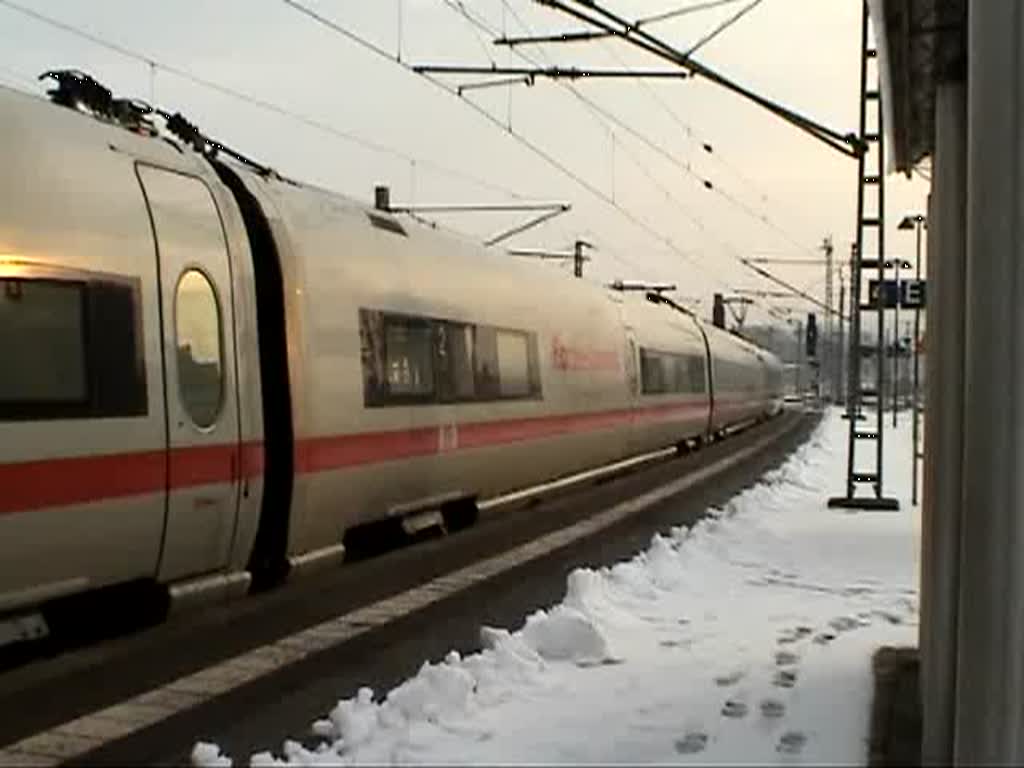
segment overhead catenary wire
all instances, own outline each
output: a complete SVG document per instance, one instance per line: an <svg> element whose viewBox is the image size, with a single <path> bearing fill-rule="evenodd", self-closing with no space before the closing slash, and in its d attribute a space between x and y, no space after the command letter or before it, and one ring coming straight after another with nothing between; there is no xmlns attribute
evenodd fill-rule
<svg viewBox="0 0 1024 768"><path fill-rule="evenodd" d="M729 290L729 285L716 273L703 266L694 256L683 251L669 238L660 234L654 226L622 206L612 197L581 177L556 158L516 132L510 130L486 110L468 99L461 100L487 120L507 133L528 149L559 170L585 189L618 211L633 224L646 231L648 235L662 242L672 251L706 273L716 282ZM421 75L437 87L452 95L462 98L457 91L427 74L416 72L413 67L390 56L382 49L341 25L306 7L297 0L281 0L287 5L296 9L331 29L356 42L381 57L398 64L409 71ZM444 0L446 5L462 15L473 24L483 25L491 35L495 33L486 22L477 18L461 3L454 3ZM746 266L735 248L719 240L729 250L731 255L741 266ZM778 317L778 313L769 305L764 305L765 310L771 315ZM576 93L576 89L567 84L570 90ZM817 301L810 297L806 297L812 302Z"/></svg>
<svg viewBox="0 0 1024 768"><path fill-rule="evenodd" d="M274 103L219 83L153 57L111 41L92 33L9 0L0 0L0 4L10 10L130 59L144 64L152 69L159 69L200 86L294 120L329 134L360 145L368 149L397 157L416 164L417 158L400 151L363 138L310 117L300 114ZM522 199L522 195L499 185L479 179L463 172L420 159L420 165L431 168L440 173L465 180L491 190L500 192L516 199ZM344 35L357 44L382 57L397 61L397 56L393 57L387 51L357 35L351 34L339 25L331 25L338 33ZM572 173L569 169L563 167L563 172ZM329 24L329 20L323 18L322 23ZM558 163L552 158L548 158L550 162ZM618 262L623 260L613 254Z"/></svg>
<svg viewBox="0 0 1024 768"><path fill-rule="evenodd" d="M703 11L739 2L739 0L708 0L710 1L685 6L672 10L640 18L633 22L633 26L640 27L638 26L664 21L691 13Z"/></svg>
<svg viewBox="0 0 1024 768"><path fill-rule="evenodd" d="M418 159L401 151L362 138L316 119L303 115L271 102L200 76L181 67L170 64L112 42L101 37L8 0L0 0L0 5L91 42L99 46L145 64L153 69L159 69L203 87L275 113L372 150L401 158L413 165ZM650 224L630 211L608 200L602 192L549 154L514 132L509 132L518 141L596 196L608 202L633 224L667 245L673 252L685 256L670 240L659 236ZM522 196L514 191L430 161L419 159L420 166L517 198ZM359 36L349 32L339 25L331 25L338 33L350 38L354 42L388 60L397 61L397 57ZM471 102L463 100L496 126L506 129L484 110ZM435 85L450 92L444 85L428 78ZM287 0L282 1L294 7L300 4ZM330 21L321 17L323 23Z"/></svg>
<svg viewBox="0 0 1024 768"><path fill-rule="evenodd" d="M711 276L713 280L728 290L728 286L717 273L705 267L691 254L684 252L669 238L660 234L650 225L630 213L616 201L613 194L609 196L536 146L517 133L508 129L479 105L464 99L476 112L491 122L504 128L518 140L602 200L625 215L635 224L640 222L650 235L666 244L671 250ZM497 35L497 31L482 18L470 11L463 3L456 0L441 0L445 5L461 15L473 26L491 35ZM689 219L701 230L705 229L667 189L664 185L659 183L646 168L631 155L633 163L675 202ZM306 8L306 14L334 31L344 30L343 35L348 39L360 38L354 33L320 14ZM461 96L458 89L453 89L421 72L423 76L445 91ZM719 242L739 264L745 266L733 247L716 238ZM367 42L363 47L391 60L384 50ZM593 107L592 101L571 86L565 86L576 96ZM288 5L298 10L306 7L296 0L282 0ZM522 20L514 10L509 7L520 26L524 26ZM401 66L411 71L417 71L406 63L395 61ZM536 66L536 61L520 53L521 57ZM616 119L617 123L634 132L633 128ZM772 308L766 305L766 311L774 315ZM665 153L669 157L675 160L671 154Z"/></svg>
<svg viewBox="0 0 1024 768"><path fill-rule="evenodd" d="M678 163L679 159L656 144L627 123L594 102L571 85L563 84L572 94L593 112L597 112L600 116L622 128L660 153L673 163ZM691 214L684 203L670 190L654 176L652 172L631 153L623 149L628 158L662 193L676 205L686 218L690 220L699 231L708 232L702 221ZM685 253L668 236L662 236L662 242L668 245L672 251L685 258L727 290L732 288L716 273L702 265L695 256ZM446 4L459 12L470 23L493 35L495 31L487 21L473 15L462 6L455 8L445 0ZM716 237L719 245L726 249L741 266L745 266L735 247ZM618 208L618 204L615 198L613 173L612 180L612 191L610 197L606 197L606 201ZM681 169L697 178L703 186L707 186L707 182L699 177L687 166L681 165ZM518 22L527 32L532 32L514 10L508 7ZM780 317L769 304L762 305L769 315ZM520 57L536 67L538 63L524 54L517 52ZM610 131L613 154L615 149L614 131ZM508 8L507 0L503 0L504 5ZM544 57L550 64L550 57Z"/></svg>
<svg viewBox="0 0 1024 768"><path fill-rule="evenodd" d="M566 42L589 41L612 36L611 32L586 30L588 31L572 31L555 35L537 36L530 33L530 37L522 38L509 38L504 35L499 42L511 46L527 43L548 42ZM695 12L704 11L740 1L738 0L713 0L713 1L691 5L637 19L631 24L634 28L671 19Z"/></svg>
<svg viewBox="0 0 1024 768"><path fill-rule="evenodd" d="M601 112L605 118L614 122L652 150L690 176L700 185L718 195L745 213L771 229L795 246L809 253L814 252L792 234L772 220L767 214L757 212L734 195L694 171L689 163L685 163L670 151L620 119L575 89L570 89L578 99ZM686 123L670 108L645 79L638 78L639 83L673 120L716 162L720 164L747 185L753 188L753 182L749 181L716 152L710 143L698 137L692 126ZM533 30L514 9L508 0L502 0L503 7L507 8L520 27L528 34L532 34ZM605 50L626 70L631 69L612 48L605 46ZM693 10L703 10L719 4L713 3L687 7ZM552 60L541 51L541 55L549 64ZM531 58L519 53L526 60L532 62ZM719 32L727 27L719 24ZM750 4L744 10L750 10L754 4ZM734 16L732 24L740 17ZM764 193L754 189L763 197Z"/></svg>
<svg viewBox="0 0 1024 768"><path fill-rule="evenodd" d="M296 0L281 0L283 3L379 56L425 78L435 86L461 100L486 120L566 176L594 196L618 211L625 218L655 240L663 243L679 256L692 262L701 269L706 269L691 255L681 250L671 240L660 234L652 224L615 201L605 192L581 176L551 154L538 146L518 132L511 130L497 118L475 103L458 95L455 89L425 73L417 73L409 64L399 61L385 50L368 41L337 22L327 18ZM710 271L712 278L721 283L721 278ZM636 268L641 265L626 262L625 266ZM457 12L469 14L464 6Z"/></svg>
<svg viewBox="0 0 1024 768"><path fill-rule="evenodd" d="M582 103L605 120L615 124L692 177L703 187L716 192L748 214L772 226L763 216L759 216L734 198L718 190L708 180L704 179L670 152L640 132L631 125L584 95L572 85L560 83ZM685 205L669 190L634 156L626 152L633 164L670 199L676 204L684 215L701 231L711 236L743 267L747 267L735 246L709 232L702 222L690 213ZM473 15L463 7L455 8L469 23L493 35L497 33L486 21ZM518 23L528 34L532 34L532 30L505 0L503 4L512 14ZM728 289L728 285L714 273L703 267L692 256L688 259L704 272L713 276L717 282ZM532 65L538 67L538 62L517 50L517 55ZM763 306L770 314L774 314L769 304ZM551 64L551 59L542 53L547 63ZM611 201L614 202L614 187ZM445 0L449 7L453 6Z"/></svg>
<svg viewBox="0 0 1024 768"><path fill-rule="evenodd" d="M158 69L202 87L297 122L320 132L359 146L366 150L396 158L408 163L415 163L436 173L472 184L476 187L516 199L525 199L523 194L494 182L454 168L404 152L272 102L201 76L185 68L173 65L116 43L10 0L0 0L0 5L43 24L60 30L127 58L144 64L152 69ZM374 47L375 52L391 57L382 49Z"/></svg>
<svg viewBox="0 0 1024 768"><path fill-rule="evenodd" d="M670 107L664 99L651 85L648 81L641 79L640 84L648 94L683 131L685 135L706 150L713 160L724 168L763 200L767 201L768 195L754 182L726 159L720 152L709 149L712 145L701 137L699 131L680 117L676 111ZM718 0L685 7L682 11L688 12L708 10L728 4L738 2L738 0ZM607 41L602 41L602 48L626 69L630 68ZM661 19L682 14L678 11L662 14L655 18ZM637 26L644 20L638 20L633 26ZM510 0L502 0L506 6Z"/></svg>
<svg viewBox="0 0 1024 768"><path fill-rule="evenodd" d="M496 64L494 57L491 54L491 48L482 37L473 29L474 36L483 52L492 65ZM466 14L465 5L459 0L443 0L449 7Z"/></svg>
<svg viewBox="0 0 1024 768"><path fill-rule="evenodd" d="M690 57L602 6L595 0L536 0L539 4L553 8L595 27L609 32L639 48L687 69L696 77L701 77L754 103L812 136L833 149L845 155L856 158L865 151L862 141L852 133L842 134L729 79L720 73Z"/></svg>
<svg viewBox="0 0 1024 768"><path fill-rule="evenodd" d="M796 295L813 304L823 309L828 313L842 318L848 320L849 318L839 313L838 310L828 306L821 301L800 290L800 289L792 284L753 264L747 264L750 268L767 279L791 291Z"/></svg>
<svg viewBox="0 0 1024 768"><path fill-rule="evenodd" d="M756 183L729 161L712 143L702 136L702 132L679 116L648 80L638 77L638 83L645 92L681 131L683 136L692 142L712 160L753 193L765 204L771 197ZM774 222L766 214L754 212L758 217L793 243L806 250L806 246L800 244L797 238ZM627 70L631 68L608 42L601 41L602 49L622 67ZM721 189L716 184L715 189ZM505 4L509 0L502 0Z"/></svg>
<svg viewBox="0 0 1024 768"><path fill-rule="evenodd" d="M700 39L693 45L685 51L684 56L687 57L691 56L736 23L761 3L763 0L753 0L749 4L714 28Z"/></svg>

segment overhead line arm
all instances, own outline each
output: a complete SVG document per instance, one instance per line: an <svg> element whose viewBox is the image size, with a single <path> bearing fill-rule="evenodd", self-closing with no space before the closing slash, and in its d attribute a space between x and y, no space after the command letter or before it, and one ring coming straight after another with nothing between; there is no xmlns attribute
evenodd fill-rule
<svg viewBox="0 0 1024 768"><path fill-rule="evenodd" d="M736 2L740 0L710 0L710 1L682 7L677 9L656 14L638 19L633 23L633 27L638 27L643 24L648 24L667 20L691 13L707 10Z"/></svg>
<svg viewBox="0 0 1024 768"><path fill-rule="evenodd" d="M703 47L731 26L761 3L763 0L754 0L735 14L721 23L687 50L685 54L687 57L691 56L698 50Z"/></svg>
<svg viewBox="0 0 1024 768"><path fill-rule="evenodd" d="M592 0L569 0L605 18L601 19L577 9L562 0L534 0L539 4L555 9L623 39L644 50L687 69L694 76L700 76L757 104L765 109L808 133L832 148L848 156L856 158L863 152L863 145L855 135L840 133L754 92L719 73L626 20L600 6Z"/></svg>
<svg viewBox="0 0 1024 768"><path fill-rule="evenodd" d="M600 31L573 31L553 35L501 37L494 40L494 44L512 47L524 44L549 43L560 43L583 42L610 37L611 33Z"/></svg>
<svg viewBox="0 0 1024 768"><path fill-rule="evenodd" d="M743 264L761 276L785 288L795 295L809 302L831 314L835 315L848 320L848 318L842 315L836 310L828 306L819 300L788 282L781 279L764 269L755 265L747 259L740 259Z"/></svg>
<svg viewBox="0 0 1024 768"><path fill-rule="evenodd" d="M521 224L497 234L485 241L485 246L493 246L523 232L536 227L543 223L556 217L569 210L569 206L565 206L557 209L547 211Z"/></svg>
<svg viewBox="0 0 1024 768"><path fill-rule="evenodd" d="M608 31L572 31L550 35L510 37L504 36L493 41L498 45L506 45L512 47L523 44L548 43L564 43L581 42L607 38L615 34ZM638 28L642 25L660 22L688 14L738 2L740 0L713 0L711 1L692 5L637 19L632 23L633 27ZM724 26L713 32L709 38L718 34ZM746 13L749 8L740 12L738 16ZM731 23L735 18L726 23Z"/></svg>
<svg viewBox="0 0 1024 768"><path fill-rule="evenodd" d="M544 77L552 79L570 79L633 78L637 77L654 78L685 79L691 76L689 72L668 70L589 69L553 67L514 67L493 65L487 66L440 65L411 65L414 72L422 74L512 75L529 78L532 83L533 78Z"/></svg>

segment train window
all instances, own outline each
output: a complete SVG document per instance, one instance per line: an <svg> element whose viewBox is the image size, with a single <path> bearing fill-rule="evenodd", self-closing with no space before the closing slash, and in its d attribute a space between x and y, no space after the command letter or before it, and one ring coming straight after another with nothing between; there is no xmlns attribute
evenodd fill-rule
<svg viewBox="0 0 1024 768"><path fill-rule="evenodd" d="M95 281L89 284L89 316L88 325L90 341L102 339L102 343L90 343L89 355L92 372L92 395L93 413L97 416L121 417L146 415L147 403L144 357L141 349L142 339L141 315L139 311L138 283Z"/></svg>
<svg viewBox="0 0 1024 768"><path fill-rule="evenodd" d="M493 327L477 326L475 330L475 385L477 397L481 399L496 399L501 396L500 383L497 332Z"/></svg>
<svg viewBox="0 0 1024 768"><path fill-rule="evenodd" d="M688 393L692 390L689 372L688 356L680 355L665 356L672 361L674 370L673 384L672 391L680 393Z"/></svg>
<svg viewBox="0 0 1024 768"><path fill-rule="evenodd" d="M746 366L741 363L730 361L717 361L716 366L716 387L719 391L742 392L750 388L751 383L748 379Z"/></svg>
<svg viewBox="0 0 1024 768"><path fill-rule="evenodd" d="M476 392L475 388L473 340L474 336L473 327L466 324L446 323L448 330L447 342L453 399L458 400L470 400L475 398Z"/></svg>
<svg viewBox="0 0 1024 768"><path fill-rule="evenodd" d="M103 279L77 272L76 279L26 278L0 278L0 356L5 362L4 374L0 378L0 421L98 418L146 415L147 409L144 361L141 352L141 322L138 281Z"/></svg>
<svg viewBox="0 0 1024 768"><path fill-rule="evenodd" d="M388 398L385 358L384 331L384 321L382 313L361 308L359 312L360 323L361 357L364 386L364 401L367 406L383 404Z"/></svg>
<svg viewBox="0 0 1024 768"><path fill-rule="evenodd" d="M636 345L633 339L629 339L627 344L626 357L626 366L628 386L631 395L637 395L639 386L636 358Z"/></svg>
<svg viewBox="0 0 1024 768"><path fill-rule="evenodd" d="M359 318L365 406L371 407L395 405L487 401L509 398L539 397L541 393L536 335L525 331L511 330L441 319L388 313L375 310L359 309Z"/></svg>
<svg viewBox="0 0 1024 768"><path fill-rule="evenodd" d="M496 336L496 345L498 356L498 362L500 394L504 397L522 397L530 394L530 383L527 334L519 332L497 331Z"/></svg>
<svg viewBox="0 0 1024 768"><path fill-rule="evenodd" d="M733 373L733 368L732 363L723 360L717 363L716 368L717 368L718 376L716 383L718 392L731 391L735 389L735 383Z"/></svg>
<svg viewBox="0 0 1024 768"><path fill-rule="evenodd" d="M704 358L700 356L660 352L641 347L640 354L642 389L643 394L685 393L690 394L700 394L706 392Z"/></svg>
<svg viewBox="0 0 1024 768"><path fill-rule="evenodd" d="M659 394L667 391L663 368L660 355L645 348L641 347L640 352L642 390L643 394Z"/></svg>
<svg viewBox="0 0 1024 768"><path fill-rule="evenodd" d="M0 355L4 361L4 372L0 379L0 401L7 403L85 404L88 400L88 375L86 353L86 285L82 282L61 282L49 280L3 280L0 295Z"/></svg>
<svg viewBox="0 0 1024 768"><path fill-rule="evenodd" d="M220 309L213 287L207 277L197 269L188 269L179 280L175 297L175 321L179 392L183 406L196 427L207 428L214 424L221 410L223 389L223 370Z"/></svg>
<svg viewBox="0 0 1024 768"><path fill-rule="evenodd" d="M434 321L436 346L435 357L440 402L456 402L462 400L471 400L475 398L475 381L473 363L474 331L472 326L461 323L445 321Z"/></svg>
<svg viewBox="0 0 1024 768"><path fill-rule="evenodd" d="M433 394L435 389L433 360L434 348L430 322L424 319L403 317L388 317L386 321L385 343L388 392L394 396L428 396Z"/></svg>
<svg viewBox="0 0 1024 768"><path fill-rule="evenodd" d="M677 369L675 356L662 353L658 355L660 360L662 371L661 379L664 387L663 392L668 393L672 393L677 391L677 378L676 380Z"/></svg>
<svg viewBox="0 0 1024 768"><path fill-rule="evenodd" d="M542 394L537 338L536 334L531 332L526 334L528 341L527 351L528 359L529 396L535 398L540 398Z"/></svg>
<svg viewBox="0 0 1024 768"><path fill-rule="evenodd" d="M689 383L689 391L695 393L704 393L706 389L705 361L704 356L692 355L687 357L687 363Z"/></svg>

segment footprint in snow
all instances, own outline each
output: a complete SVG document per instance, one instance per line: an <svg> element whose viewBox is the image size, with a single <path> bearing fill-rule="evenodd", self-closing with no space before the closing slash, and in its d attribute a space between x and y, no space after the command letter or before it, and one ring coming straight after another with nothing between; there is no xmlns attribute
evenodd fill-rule
<svg viewBox="0 0 1024 768"><path fill-rule="evenodd" d="M763 717L768 718L782 718L785 714L785 704L781 700L774 698L766 698L760 702L760 709Z"/></svg>
<svg viewBox="0 0 1024 768"><path fill-rule="evenodd" d="M874 615L878 616L893 625L899 625L903 623L903 618L891 612L880 610L874 610Z"/></svg>
<svg viewBox="0 0 1024 768"><path fill-rule="evenodd" d="M797 674L795 670L783 669L778 669L773 680L773 684L778 687L785 688L791 688L795 686L797 679Z"/></svg>
<svg viewBox="0 0 1024 768"><path fill-rule="evenodd" d="M680 648L687 649L692 646L692 640L687 639L679 640L671 639L669 640L663 640L659 642L659 646L666 648Z"/></svg>
<svg viewBox="0 0 1024 768"><path fill-rule="evenodd" d="M605 657L598 659L584 659L576 661L575 664L578 668L592 668L606 666L614 666L626 663L625 659L614 657Z"/></svg>
<svg viewBox="0 0 1024 768"><path fill-rule="evenodd" d="M799 655L794 652L786 650L778 650L775 655L775 661L777 666L791 666L797 664L799 660Z"/></svg>
<svg viewBox="0 0 1024 768"><path fill-rule="evenodd" d="M846 616L841 616L831 620L828 625L838 632L848 631L862 626L861 622L852 617Z"/></svg>
<svg viewBox="0 0 1024 768"><path fill-rule="evenodd" d="M807 740L806 736L801 732L797 731L786 731L780 738L776 748L777 752L793 755L800 753L805 745Z"/></svg>
<svg viewBox="0 0 1024 768"><path fill-rule="evenodd" d="M705 749L708 741L708 735L701 731L692 731L687 733L685 737L681 739L677 739L675 743L675 749L680 754L693 754L701 752Z"/></svg>
<svg viewBox="0 0 1024 768"><path fill-rule="evenodd" d="M837 638L834 633L826 631L818 634L814 638L813 642L820 645L826 645Z"/></svg>
<svg viewBox="0 0 1024 768"><path fill-rule="evenodd" d="M777 644L782 645L791 644L796 642L811 634L813 632L812 628L804 625L801 625L794 628L783 631L777 641Z"/></svg>
<svg viewBox="0 0 1024 768"><path fill-rule="evenodd" d="M734 685L744 678L744 674L743 670L737 669L729 672L717 675L714 679L716 685L720 687L726 687Z"/></svg>
<svg viewBox="0 0 1024 768"><path fill-rule="evenodd" d="M851 585L845 587L840 590L840 594L844 596L857 596L874 593L876 590L873 586L863 585Z"/></svg>
<svg viewBox="0 0 1024 768"><path fill-rule="evenodd" d="M740 700L734 699L729 699L724 703L721 713L723 716L731 718L738 719L745 717L748 712L748 707L746 703Z"/></svg>

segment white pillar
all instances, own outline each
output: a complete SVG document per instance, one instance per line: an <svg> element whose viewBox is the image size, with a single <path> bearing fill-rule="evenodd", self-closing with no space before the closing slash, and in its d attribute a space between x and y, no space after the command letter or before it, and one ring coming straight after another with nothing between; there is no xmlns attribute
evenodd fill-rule
<svg viewBox="0 0 1024 768"><path fill-rule="evenodd" d="M920 676L923 716L922 761L927 764L949 764L952 759L956 669L956 627L959 575L963 401L966 143L966 91L964 83L940 83L936 96L936 131L928 221L926 381L942 383L926 389L924 469L922 503L922 550L921 571Z"/></svg>
<svg viewBox="0 0 1024 768"><path fill-rule="evenodd" d="M968 7L967 58L968 77L967 234L964 399L963 506L959 595L954 759L960 764L1022 763L1024 726L1024 472L1024 406L1020 400L1024 390L1024 126L1024 4L1016 0L973 0Z"/></svg>

